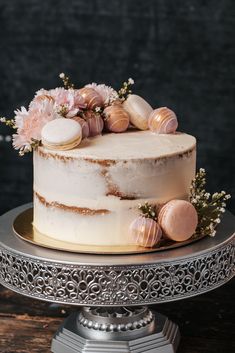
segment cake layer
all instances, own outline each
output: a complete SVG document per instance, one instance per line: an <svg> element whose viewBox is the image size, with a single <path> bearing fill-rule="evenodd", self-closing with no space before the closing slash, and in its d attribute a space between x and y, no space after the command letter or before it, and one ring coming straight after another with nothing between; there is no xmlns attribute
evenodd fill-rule
<svg viewBox="0 0 235 353"><path fill-rule="evenodd" d="M190 183L195 174L196 152L196 141L194 137L181 133L169 135L156 135L148 131L135 131L122 134L109 134L84 140L78 148L67 151L52 151L40 146L34 153L34 226L41 232L52 237L82 244L105 245L123 245L131 242L128 236L129 225L138 213L138 204L147 202L159 205L173 198L181 197L187 197Z"/></svg>

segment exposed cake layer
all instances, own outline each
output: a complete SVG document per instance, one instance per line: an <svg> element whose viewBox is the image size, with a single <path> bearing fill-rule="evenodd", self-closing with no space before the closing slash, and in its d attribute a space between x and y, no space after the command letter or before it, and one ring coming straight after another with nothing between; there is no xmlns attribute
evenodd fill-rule
<svg viewBox="0 0 235 353"><path fill-rule="evenodd" d="M40 147L34 154L34 226L41 232L52 237L82 244L105 245L122 245L131 243L128 234L129 225L138 213L138 204L146 202L157 204L161 204L173 198L182 197L187 197L190 183L195 174L196 152L196 142L195 138L186 134L178 133L171 135L156 135L148 131L139 131L120 134L109 134L84 140L78 148L67 151L53 151Z"/></svg>

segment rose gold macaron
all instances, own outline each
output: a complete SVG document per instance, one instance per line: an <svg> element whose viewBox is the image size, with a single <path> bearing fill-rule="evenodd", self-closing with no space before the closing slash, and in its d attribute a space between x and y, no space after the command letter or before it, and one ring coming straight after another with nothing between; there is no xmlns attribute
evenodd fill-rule
<svg viewBox="0 0 235 353"><path fill-rule="evenodd" d="M166 237L171 240L179 242L184 241L190 238L195 232L198 222L198 217L197 212L194 206L190 202L183 200L172 200L163 206L159 213L158 218L158 222L162 229Z"/></svg>

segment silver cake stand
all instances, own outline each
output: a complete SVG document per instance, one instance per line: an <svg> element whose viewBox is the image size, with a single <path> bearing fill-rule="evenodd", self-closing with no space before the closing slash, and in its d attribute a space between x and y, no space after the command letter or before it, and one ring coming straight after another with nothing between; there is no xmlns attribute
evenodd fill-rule
<svg viewBox="0 0 235 353"><path fill-rule="evenodd" d="M96 255L80 254L51 250L27 243L16 236L12 229L12 224L16 216L31 205L25 205L9 212L0 218L0 283L14 291L32 298L46 301L73 305L80 308L73 312L64 322L58 330L52 341L51 350L56 353L78 353L82 352L91 353L170 353L176 351L180 337L178 326L166 317L150 309L148 305L178 300L201 294L221 286L232 278L235 272L235 217L226 212L215 238L207 237L190 245L167 251L134 255Z"/></svg>

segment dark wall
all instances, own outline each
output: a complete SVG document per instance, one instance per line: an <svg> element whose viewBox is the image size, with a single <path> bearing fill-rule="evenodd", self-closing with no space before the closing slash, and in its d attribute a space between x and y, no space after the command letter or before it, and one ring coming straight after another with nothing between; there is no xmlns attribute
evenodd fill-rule
<svg viewBox="0 0 235 353"><path fill-rule="evenodd" d="M131 76L136 80L135 92L143 96L154 106L170 106L178 115L180 129L196 136L198 140L198 165L207 168L210 192L224 189L233 194L234 200L230 202L229 208L235 212L235 160L234 156L235 120L234 88L235 76L235 48L234 44L235 32L235 4L234 0L208 1L196 1L112 0L71 0L67 1L13 0L0 0L0 83L0 114L11 117L15 108L28 104L36 90L42 87L49 88L59 85L58 73L66 72L78 86L93 81L104 82L118 88L122 81ZM0 145L0 213L32 199L32 182L31 157L18 157L16 152L12 150L9 143L2 141ZM0 125L0 134L6 135L10 130Z"/></svg>

